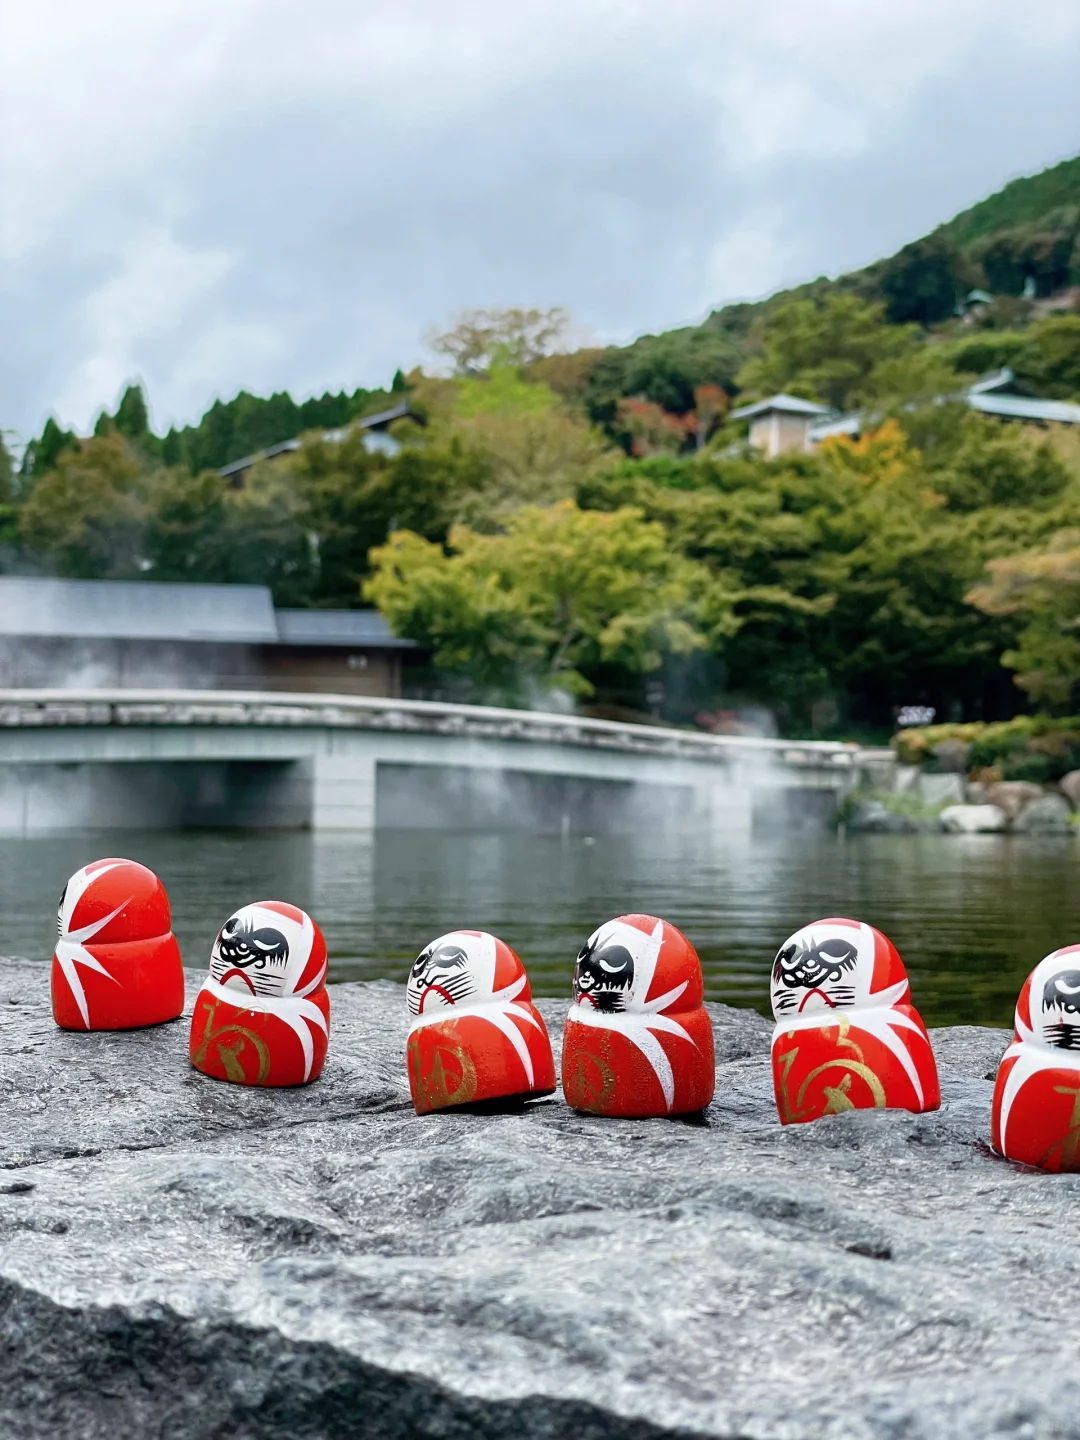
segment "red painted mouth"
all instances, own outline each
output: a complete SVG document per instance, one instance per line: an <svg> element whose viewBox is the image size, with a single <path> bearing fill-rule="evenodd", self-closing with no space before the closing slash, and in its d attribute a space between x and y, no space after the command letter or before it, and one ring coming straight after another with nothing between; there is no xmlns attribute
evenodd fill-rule
<svg viewBox="0 0 1080 1440"><path fill-rule="evenodd" d="M420 998L419 1013L423 1013L426 1000L431 993L437 993L442 997L447 1005L453 1006L455 1002L452 996L440 984L429 984L423 991Z"/></svg>
<svg viewBox="0 0 1080 1440"><path fill-rule="evenodd" d="M829 1008L837 1008L826 993L819 989L813 989L807 993L799 1007L799 1013L802 1013L810 998L816 995L820 997Z"/></svg>
<svg viewBox="0 0 1080 1440"><path fill-rule="evenodd" d="M226 972L219 983L223 986L234 976L241 978L253 995L257 993L253 983L250 978L243 969L237 967L233 967Z"/></svg>

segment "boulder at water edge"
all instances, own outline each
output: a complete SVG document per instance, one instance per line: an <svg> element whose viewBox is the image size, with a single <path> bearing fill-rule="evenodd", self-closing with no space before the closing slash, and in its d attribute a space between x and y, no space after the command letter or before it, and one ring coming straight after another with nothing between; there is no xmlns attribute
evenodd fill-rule
<svg viewBox="0 0 1080 1440"><path fill-rule="evenodd" d="M1047 1440L1075 1433L1080 1310L1062 1300L1062 1282L1080 1271L1076 1184L998 1160L988 1149L992 1079L1009 1033L965 1027L931 1032L941 1072L942 1108L931 1113L849 1111L808 1126L778 1124L768 1056L771 1023L752 1011L709 1005L716 1045L716 1093L701 1122L609 1121L572 1112L557 1098L510 1113L415 1116L402 1057L409 1023L401 987L384 982L333 987L334 1045L320 1084L284 1090L210 1083L187 1067L183 1022L146 1030L72 1035L55 1028L49 1007L47 967L0 961L0 1432L6 1440L435 1440L661 1440L896 1440L985 1440L989 1436ZM559 1048L565 1001L537 1002ZM189 1012L202 976L189 981Z"/></svg>
<svg viewBox="0 0 1080 1440"><path fill-rule="evenodd" d="M1043 794L1022 809L1009 828L1015 833L1064 834L1070 832L1070 807L1062 796L1054 794Z"/></svg>
<svg viewBox="0 0 1080 1440"><path fill-rule="evenodd" d="M942 811L940 817L941 826L944 832L957 834L992 833L1004 831L1007 823L1005 812L996 805L988 804L951 805Z"/></svg>
<svg viewBox="0 0 1080 1440"><path fill-rule="evenodd" d="M1040 786L1028 781L1003 781L987 785L984 800L1001 808L1010 822L1014 822L1025 807L1040 799L1043 793Z"/></svg>

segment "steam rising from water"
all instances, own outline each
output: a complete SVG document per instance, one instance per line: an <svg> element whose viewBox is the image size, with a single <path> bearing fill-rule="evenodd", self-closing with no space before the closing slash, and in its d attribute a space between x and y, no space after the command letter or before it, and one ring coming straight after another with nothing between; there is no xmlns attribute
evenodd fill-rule
<svg viewBox="0 0 1080 1440"><path fill-rule="evenodd" d="M30 638L0 635L0 688L46 688L79 689L110 688L193 689L242 687L251 665L242 647L156 642Z"/></svg>

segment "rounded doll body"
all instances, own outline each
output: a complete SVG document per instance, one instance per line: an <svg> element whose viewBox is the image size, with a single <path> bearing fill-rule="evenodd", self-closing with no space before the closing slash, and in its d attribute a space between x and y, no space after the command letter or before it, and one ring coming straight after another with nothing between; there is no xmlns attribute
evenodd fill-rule
<svg viewBox="0 0 1080 1440"><path fill-rule="evenodd" d="M992 1144L995 1150L1012 1160L1052 1172L1080 1172L1080 946L1070 946L1054 952L1039 964L1024 983L1016 1007L1014 1037L1000 1063L996 1079L992 1115Z"/></svg>
<svg viewBox="0 0 1080 1440"><path fill-rule="evenodd" d="M901 958L886 936L863 922L832 917L805 927L786 940L774 962L771 980L772 1007L776 1023L772 1043L772 1066L778 1113L783 1124L801 1123L849 1110L897 1108L917 1112L939 1108L940 1090L934 1057L925 1026L911 1003L909 981Z"/></svg>
<svg viewBox="0 0 1080 1440"><path fill-rule="evenodd" d="M412 1022L406 1048L411 1093L417 1113L501 1100L530 1099L553 1093L555 1086L554 1064L548 1032L532 1001L527 974L516 952L496 937L481 931L453 931L435 940L416 958L408 981L407 1002Z"/></svg>
<svg viewBox="0 0 1080 1440"><path fill-rule="evenodd" d="M61 897L57 915L58 938L52 964L51 987L54 1017L60 1028L71 1030L121 1030L154 1025L178 1018L184 1007L184 981L180 949L172 931L169 902L164 886L155 873L134 861L109 857L86 866L70 878Z"/></svg>
<svg viewBox="0 0 1080 1440"><path fill-rule="evenodd" d="M327 959L325 942L318 926L303 910L283 902L265 901L243 907L226 922L213 945L209 976L197 995L193 1012L189 1053L193 1066L211 1077L239 1084L278 1087L298 1086L317 1079L323 1070L328 1046L330 1006L326 986Z"/></svg>
<svg viewBox="0 0 1080 1440"><path fill-rule="evenodd" d="M658 917L634 914L611 920L594 932L580 952L575 966L574 998L565 1024L561 1065L564 1094L570 1106L590 1113L628 1118L658 1117L700 1111L711 1102L715 1083L712 1025L703 1003L703 982L699 958L684 934Z"/></svg>

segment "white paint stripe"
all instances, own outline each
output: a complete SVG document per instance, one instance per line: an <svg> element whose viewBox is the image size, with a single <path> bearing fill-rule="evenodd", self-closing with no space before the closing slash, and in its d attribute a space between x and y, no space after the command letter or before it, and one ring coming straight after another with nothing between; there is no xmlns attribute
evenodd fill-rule
<svg viewBox="0 0 1080 1440"><path fill-rule="evenodd" d="M207 994L237 1010L245 1010L277 1016L295 1033L301 1046L305 1061L304 1082L310 1078L314 1058L312 1025L316 1027L329 1039L328 1024L322 1010L311 1001L298 996L270 997L242 995L239 991L227 989L209 977L203 984L200 995Z"/></svg>
<svg viewBox="0 0 1080 1440"><path fill-rule="evenodd" d="M55 956L67 981L83 1020L86 1030L90 1029L88 1008L84 989L76 967L81 965L104 976L114 983L120 984L105 968L102 963L81 945L70 940L62 939L57 942Z"/></svg>
<svg viewBox="0 0 1080 1440"><path fill-rule="evenodd" d="M644 1015L624 1012L615 1014L599 1012L590 1006L574 1004L567 1018L570 1022L583 1024L591 1028L606 1029L625 1036L647 1059L661 1087L669 1112L674 1102L674 1078L670 1062L660 1042L652 1032L657 1030L677 1036L697 1048L688 1032L671 1017L657 1014Z"/></svg>

